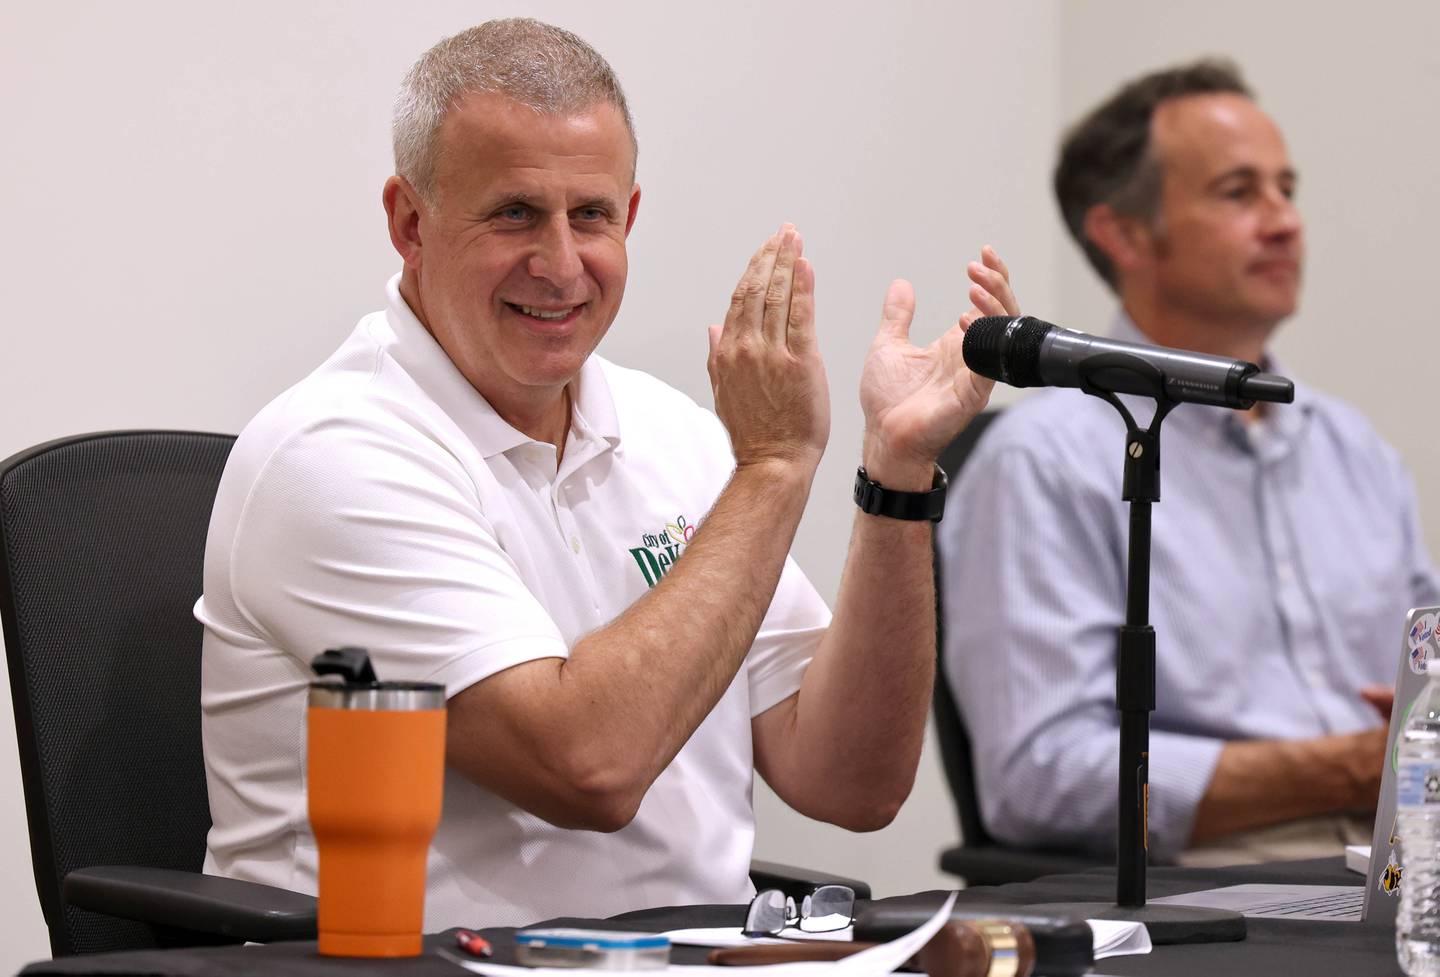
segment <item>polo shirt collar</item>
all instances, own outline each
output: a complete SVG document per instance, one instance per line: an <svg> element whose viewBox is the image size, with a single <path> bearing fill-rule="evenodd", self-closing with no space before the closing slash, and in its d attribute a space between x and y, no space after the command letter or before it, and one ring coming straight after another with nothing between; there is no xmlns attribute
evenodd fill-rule
<svg viewBox="0 0 1440 977"><path fill-rule="evenodd" d="M1236 410L1192 405L1176 411L1165 421L1168 426L1185 426L1190 433L1224 439L1239 444L1265 460L1274 460L1289 454L1298 443L1306 430L1315 409L1315 394L1307 387L1296 380L1294 403L1273 405L1259 423L1247 424ZM1154 345L1154 341L1142 333L1122 308L1112 322L1110 337L1120 341ZM1260 365L1264 370L1285 375L1285 368L1267 351ZM1137 416L1137 422L1146 423L1147 412Z"/></svg>
<svg viewBox="0 0 1440 977"><path fill-rule="evenodd" d="M400 274L395 274L386 285L386 320L394 339L386 345L389 354L457 425L487 459L534 440L505 421L468 381L413 312L399 290ZM569 385L572 405L571 439L609 442L608 447L619 446L620 432L613 397L598 357L591 355Z"/></svg>
<svg viewBox="0 0 1440 977"><path fill-rule="evenodd" d="M600 358L593 354L586 359L577 377L569 384L572 406L571 437L608 441L611 447L618 447L620 440L620 427L612 393Z"/></svg>

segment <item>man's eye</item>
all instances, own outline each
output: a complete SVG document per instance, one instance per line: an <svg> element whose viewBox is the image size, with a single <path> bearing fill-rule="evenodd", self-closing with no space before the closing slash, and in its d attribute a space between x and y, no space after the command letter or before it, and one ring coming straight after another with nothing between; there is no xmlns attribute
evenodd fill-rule
<svg viewBox="0 0 1440 977"><path fill-rule="evenodd" d="M516 205L503 208L498 213L498 217L502 220L508 222L523 222L529 218L529 209L523 206Z"/></svg>
<svg viewBox="0 0 1440 977"><path fill-rule="evenodd" d="M576 212L576 218L582 222L597 222L605 220L607 216L606 212L602 208L596 207L582 208Z"/></svg>

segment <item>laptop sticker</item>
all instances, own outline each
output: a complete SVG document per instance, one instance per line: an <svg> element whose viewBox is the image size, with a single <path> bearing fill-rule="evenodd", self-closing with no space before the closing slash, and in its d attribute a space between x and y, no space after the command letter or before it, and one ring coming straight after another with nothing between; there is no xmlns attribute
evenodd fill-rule
<svg viewBox="0 0 1440 977"><path fill-rule="evenodd" d="M1412 671L1418 675L1425 675L1430 660L1434 655L1432 641L1435 636L1437 618L1434 613L1426 613L1413 623L1407 637L1410 652L1409 664Z"/></svg>
<svg viewBox="0 0 1440 977"><path fill-rule="evenodd" d="M1380 875L1378 881L1378 889L1387 895L1394 897L1398 895L1403 874L1403 867L1397 863L1395 852L1391 851L1388 863Z"/></svg>

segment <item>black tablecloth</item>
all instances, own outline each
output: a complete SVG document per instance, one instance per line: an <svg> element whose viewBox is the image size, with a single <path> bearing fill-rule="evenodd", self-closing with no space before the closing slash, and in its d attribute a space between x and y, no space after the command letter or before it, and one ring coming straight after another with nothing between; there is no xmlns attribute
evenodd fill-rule
<svg viewBox="0 0 1440 977"><path fill-rule="evenodd" d="M424 937L425 952L421 957L393 960L332 958L318 955L315 941L299 941L258 946L232 946L136 951L70 957L30 964L20 973L25 977L50 974L163 975L174 977L238 977L242 975L325 977L457 977L466 972L435 950L456 951L455 929ZM743 905L673 907L643 910L603 920L565 918L534 924L599 929L655 931L694 927L740 927L747 909ZM516 928L477 928L495 947L491 962L516 964L513 938ZM674 946L670 957L675 963L704 964L706 948Z"/></svg>
<svg viewBox="0 0 1440 977"><path fill-rule="evenodd" d="M1322 977L1400 977L1392 929L1361 924L1249 918L1246 938L1243 942L1156 947L1150 955L1107 958L1096 963L1096 973L1126 977L1288 977L1295 974ZM1344 868L1342 857L1215 869L1151 868L1148 873L1147 895L1160 897L1222 886L1249 883L1297 883L1335 885L1360 885L1364 878ZM958 900L1026 904L1094 899L1113 903L1115 886L1113 870L1049 877L1023 884L963 890Z"/></svg>
<svg viewBox="0 0 1440 977"><path fill-rule="evenodd" d="M1329 977L1390 977L1401 974L1395 957L1393 931L1363 924L1250 919L1245 942L1157 947L1151 955L1109 958L1098 963L1097 973L1154 977L1262 977L1314 974ZM426 937L426 954L418 959L384 961L335 959L317 956L313 941L257 947L218 947L94 955L34 963L21 972L28 977L46 974L179 975L186 977L232 977L239 974L302 975L318 977L389 975L396 977L456 977L464 972L433 950L454 947L454 931ZM1319 884L1359 884L1361 877L1346 871L1340 858L1216 869L1151 869L1147 892L1156 897L1246 882L1299 882ZM961 903L1018 905L1086 900L1111 901L1114 895L1113 870L1050 877L1023 884L968 889L959 894ZM657 931L695 926L738 926L743 918L744 906L693 906L639 911L606 920L554 920L542 924ZM495 945L495 962L513 962L513 929L482 929ZM671 958L680 963L701 963L707 950L675 946ZM939 903L943 893L925 893L900 899Z"/></svg>

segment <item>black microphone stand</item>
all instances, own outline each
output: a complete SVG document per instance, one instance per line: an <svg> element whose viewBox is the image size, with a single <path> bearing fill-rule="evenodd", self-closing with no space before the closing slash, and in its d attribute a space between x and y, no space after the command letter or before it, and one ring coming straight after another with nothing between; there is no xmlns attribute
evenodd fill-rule
<svg viewBox="0 0 1440 977"><path fill-rule="evenodd" d="M1165 417L1179 403L1166 394L1163 371L1143 359L1123 352L1089 356L1079 367L1080 390L1109 402L1119 411L1127 427L1122 499L1130 504L1126 618L1118 633L1116 707L1120 715L1116 904L1071 903L1029 907L1097 918L1122 919L1145 923L1154 944L1236 941L1245 938L1245 919L1237 913L1206 908L1146 904L1149 787L1148 778L1150 716L1156 701L1156 641L1149 617L1152 505L1160 500L1160 428ZM1096 386L1094 379L1099 373L1122 370L1140 379L1157 406L1148 428L1141 428L1115 393Z"/></svg>
<svg viewBox="0 0 1440 977"><path fill-rule="evenodd" d="M1117 839L1117 904L1127 909L1145 906L1148 841L1148 771L1150 714L1155 708L1155 632L1149 621L1149 593L1152 505L1159 501L1160 424L1177 403L1164 394L1163 382L1157 382L1156 409L1148 428L1140 428L1130 412L1114 393L1091 386L1088 371L1082 371L1082 391L1110 402L1119 411L1127 426L1122 499L1130 504L1126 609L1126 619L1118 633L1116 708L1120 714L1119 797Z"/></svg>

